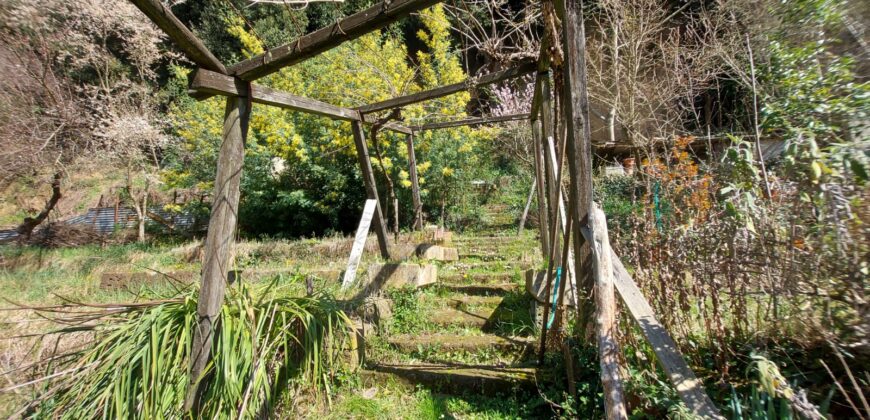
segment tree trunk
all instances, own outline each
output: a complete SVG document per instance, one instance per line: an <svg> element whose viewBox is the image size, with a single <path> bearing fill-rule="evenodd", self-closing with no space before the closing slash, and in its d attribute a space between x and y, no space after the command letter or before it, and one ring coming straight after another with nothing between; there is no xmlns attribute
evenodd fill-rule
<svg viewBox="0 0 870 420"><path fill-rule="evenodd" d="M18 226L16 230L21 237L29 237L34 229L46 219L52 210L56 207L57 203L62 197L60 186L63 174L60 170L54 176L51 186L52 188L52 194L42 211L35 217L26 217L20 226Z"/></svg>

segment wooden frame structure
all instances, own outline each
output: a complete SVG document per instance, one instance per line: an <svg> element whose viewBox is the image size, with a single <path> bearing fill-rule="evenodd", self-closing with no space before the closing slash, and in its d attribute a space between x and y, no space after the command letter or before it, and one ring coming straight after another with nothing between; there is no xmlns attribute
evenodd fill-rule
<svg viewBox="0 0 870 420"><path fill-rule="evenodd" d="M298 63L435 4L441 0L386 0L338 22L226 68L160 0L130 0L172 39L173 43L198 67L191 80L189 93L198 100L217 95L226 96L223 132L216 173L214 200L205 244L197 322L194 334L189 385L184 407L188 411L198 404L198 386L210 358L210 350L227 284L235 232L248 122L254 102L350 122L357 154L368 199L375 202L373 221L382 258L391 259L388 237L367 146L363 124L376 122L375 113L438 98L469 89L536 73L535 87L530 114L465 119L407 127L391 121L383 127L406 135L415 212L413 226L423 226L414 146L414 133L421 131L529 119L534 141L535 178L540 225L541 250L548 264L545 296L550 296L554 266L576 264L571 270L580 326L592 325L593 311L596 318L594 335L598 344L607 418L626 418L618 366L618 344L615 339L615 295L618 291L683 400L694 413L705 417L722 418L677 350L669 334L655 318L645 298L609 246L605 216L592 202L592 149L586 86L585 39L581 0L544 0L543 7L559 17L544 20L547 27L538 60L461 82L350 109L256 85L252 81ZM540 348L542 356L548 339L546 311ZM551 71L559 74L553 102ZM565 304L557 306L556 319L563 315ZM559 294L564 302L566 282L561 283ZM569 200L566 211L563 199L563 183ZM566 159L568 176L567 183L562 182Z"/></svg>

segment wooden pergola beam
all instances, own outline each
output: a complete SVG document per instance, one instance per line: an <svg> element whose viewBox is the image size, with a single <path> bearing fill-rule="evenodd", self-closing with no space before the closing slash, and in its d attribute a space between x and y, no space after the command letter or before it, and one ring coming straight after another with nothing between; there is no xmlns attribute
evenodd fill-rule
<svg viewBox="0 0 870 420"><path fill-rule="evenodd" d="M250 84L251 102L258 103L328 117L334 119L346 121L360 121L372 124L375 120L374 116L364 117L356 110L337 106L314 99L299 96L255 84ZM190 88L194 93L213 95L236 96L242 97L247 96L246 87L247 83L236 78L200 68L195 72L190 84ZM396 123L388 123L383 127L405 134L411 134L413 130Z"/></svg>
<svg viewBox="0 0 870 420"><path fill-rule="evenodd" d="M244 80L251 81L273 73L284 67L293 65L324 52L337 46L346 41L355 39L369 32L380 29L411 13L427 8L439 2L439 0L395 0L382 2L350 16L336 23L300 37L289 43L269 50L262 54L231 66L229 70L231 74Z"/></svg>
<svg viewBox="0 0 870 420"><path fill-rule="evenodd" d="M226 74L228 70L183 23L173 14L169 8L162 4L160 0L131 0L132 3L148 16L150 20L166 33L179 49L183 51L188 58L200 67L221 73Z"/></svg>
<svg viewBox="0 0 870 420"><path fill-rule="evenodd" d="M421 131L456 127L467 126L474 126L491 123L506 122L510 121L527 120L530 118L530 114L526 113L520 113L522 114L517 114L498 116L469 118L453 121L430 123L417 126L412 126L410 127L414 132Z"/></svg>
<svg viewBox="0 0 870 420"><path fill-rule="evenodd" d="M387 100L363 106L356 108L362 113L371 113L404 106L450 95L467 89L472 86L477 87L486 85L522 76L535 71L537 64L532 62L528 62L506 70L487 74L477 78L467 80L467 81L439 87L431 90L394 98Z"/></svg>

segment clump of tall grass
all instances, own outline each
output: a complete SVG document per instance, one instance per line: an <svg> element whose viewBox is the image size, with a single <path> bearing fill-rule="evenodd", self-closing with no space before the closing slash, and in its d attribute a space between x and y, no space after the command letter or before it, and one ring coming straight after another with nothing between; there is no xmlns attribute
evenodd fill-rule
<svg viewBox="0 0 870 420"><path fill-rule="evenodd" d="M176 418L185 416L182 408L188 383L188 371L197 306L197 293L193 291L172 299L145 303L110 305L82 305L35 309L67 326L53 333L60 334L80 334L85 329L93 340L81 350L60 358L56 355L43 368L44 375L35 381L41 387L20 413L31 417L90 418ZM227 292L212 350L213 358L200 384L201 398L197 417L210 418L260 417L268 414L278 402L282 390L294 385L320 386L341 366L343 342L349 337L349 320L332 297L323 294L304 297L292 297L274 283L266 286L233 288Z"/></svg>

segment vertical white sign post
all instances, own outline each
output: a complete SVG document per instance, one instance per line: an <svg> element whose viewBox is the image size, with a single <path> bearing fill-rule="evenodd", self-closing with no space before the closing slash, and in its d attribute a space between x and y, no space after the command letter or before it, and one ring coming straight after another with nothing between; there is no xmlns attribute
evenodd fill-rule
<svg viewBox="0 0 870 420"><path fill-rule="evenodd" d="M351 285L355 278L357 269L364 249L365 244L376 207L377 201L373 199L368 199L365 204L362 216L355 237L348 263L344 275L342 283L342 289L346 288Z"/></svg>

